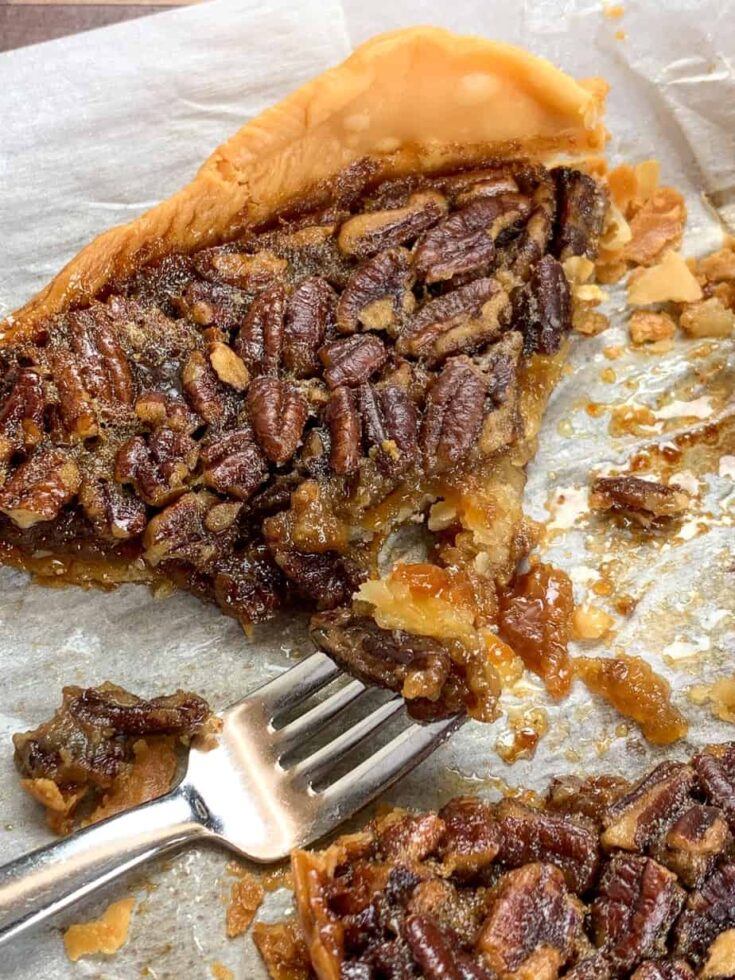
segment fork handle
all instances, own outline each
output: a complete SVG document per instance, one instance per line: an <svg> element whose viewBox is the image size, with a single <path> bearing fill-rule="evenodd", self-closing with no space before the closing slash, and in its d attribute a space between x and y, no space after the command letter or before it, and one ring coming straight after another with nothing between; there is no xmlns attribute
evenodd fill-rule
<svg viewBox="0 0 735 980"><path fill-rule="evenodd" d="M191 839L211 835L206 808L194 790L186 785L181 785L168 794L79 831L60 841L25 854L0 868L0 944L83 898L138 865Z"/></svg>

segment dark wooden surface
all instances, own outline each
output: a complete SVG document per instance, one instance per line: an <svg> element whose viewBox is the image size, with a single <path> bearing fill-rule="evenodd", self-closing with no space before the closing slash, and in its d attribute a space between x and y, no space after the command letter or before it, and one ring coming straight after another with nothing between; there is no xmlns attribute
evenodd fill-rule
<svg viewBox="0 0 735 980"><path fill-rule="evenodd" d="M5 51L126 20L151 14L178 4L160 0L152 2L124 3L113 2L99 3L50 2L42 3L30 3L23 0L0 0L0 51Z"/></svg>

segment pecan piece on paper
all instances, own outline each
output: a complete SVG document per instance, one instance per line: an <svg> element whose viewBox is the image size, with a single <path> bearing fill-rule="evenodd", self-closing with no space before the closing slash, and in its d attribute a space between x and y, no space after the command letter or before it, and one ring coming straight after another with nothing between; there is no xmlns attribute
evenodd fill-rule
<svg viewBox="0 0 735 980"><path fill-rule="evenodd" d="M260 377L252 382L248 391L247 402L257 442L268 458L277 465L285 463L293 456L301 440L308 415L308 404L303 395L291 384L278 378Z"/></svg>
<svg viewBox="0 0 735 980"><path fill-rule="evenodd" d="M599 477L592 483L589 500L591 508L598 510L605 510L621 515L645 528L662 523L682 514L689 506L689 497L684 491L652 481L630 476L619 477Z"/></svg>
<svg viewBox="0 0 735 980"><path fill-rule="evenodd" d="M336 327L342 333L354 333L361 329L396 332L415 305L415 299L411 290L414 280L410 254L405 248L399 247L383 251L362 263L351 275L338 301L336 311Z"/></svg>

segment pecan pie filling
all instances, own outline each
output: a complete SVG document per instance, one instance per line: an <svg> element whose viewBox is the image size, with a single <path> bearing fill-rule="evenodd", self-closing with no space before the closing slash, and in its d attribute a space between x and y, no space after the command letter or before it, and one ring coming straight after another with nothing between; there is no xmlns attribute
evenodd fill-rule
<svg viewBox="0 0 735 980"><path fill-rule="evenodd" d="M312 631L319 642L360 676L405 692L424 715L468 706L478 716L490 715L497 684L490 667L477 661L478 628L498 620L498 588L505 584L534 537L520 510L524 474L548 395L561 369L573 305L563 262L574 256L594 257L607 206L606 193L593 178L575 168L496 160L468 171L377 180L371 160L362 160L273 221L228 243L187 254L170 254L114 284L91 305L58 315L0 348L0 551L3 561L30 569L40 580L109 585L128 580L172 583L208 600L245 624L268 620L288 601L319 611ZM386 571L386 545L400 528L419 526L424 532L424 559Z"/></svg>

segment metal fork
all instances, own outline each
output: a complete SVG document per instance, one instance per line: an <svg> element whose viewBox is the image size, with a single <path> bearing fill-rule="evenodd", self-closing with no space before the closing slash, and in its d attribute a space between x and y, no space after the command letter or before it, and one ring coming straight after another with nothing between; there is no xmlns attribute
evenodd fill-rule
<svg viewBox="0 0 735 980"><path fill-rule="evenodd" d="M367 687L355 679L290 721L283 718L341 674L340 669L325 655L317 652L225 710L216 748L191 747L185 778L168 794L22 856L0 868L0 943L7 941L148 860L192 841L214 841L255 862L273 862L285 857L293 848L308 845L332 830L430 754L464 720L457 716L425 724L411 723L370 756L330 782L330 775L352 750L385 727L404 708L401 697L393 697L300 761L290 764L287 756L361 698Z"/></svg>

